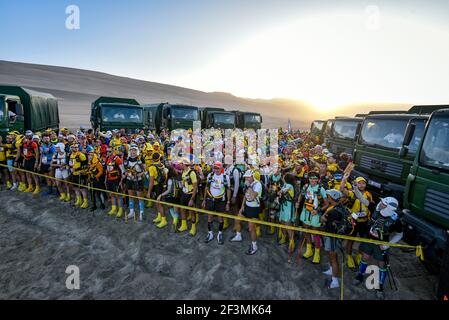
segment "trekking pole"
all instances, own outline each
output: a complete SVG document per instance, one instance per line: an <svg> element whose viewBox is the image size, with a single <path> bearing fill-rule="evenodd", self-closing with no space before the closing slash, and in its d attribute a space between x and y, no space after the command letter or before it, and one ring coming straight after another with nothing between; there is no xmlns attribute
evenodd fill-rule
<svg viewBox="0 0 449 320"><path fill-rule="evenodd" d="M92 201L94 205L94 209L96 206L95 191L93 190L93 186L92 179L89 179L89 181L88 186L90 190L89 190L91 195ZM92 210L92 216L96 215L95 214L95 210Z"/></svg>
<svg viewBox="0 0 449 320"><path fill-rule="evenodd" d="M392 271L389 260L388 254L386 250L385 249L382 253L383 258L389 277L389 281L390 287L393 291L392 281L393 282L395 291L398 291L398 288Z"/></svg>

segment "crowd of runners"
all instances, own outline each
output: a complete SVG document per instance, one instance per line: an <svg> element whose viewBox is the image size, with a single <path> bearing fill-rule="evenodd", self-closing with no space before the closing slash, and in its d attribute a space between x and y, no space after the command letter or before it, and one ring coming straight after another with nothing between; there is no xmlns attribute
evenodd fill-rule
<svg viewBox="0 0 449 320"><path fill-rule="evenodd" d="M159 228L171 227L175 233L188 232L195 237L200 216L193 208L198 208L286 225L395 243L402 239L402 226L397 214L398 202L393 196L375 200L367 189L367 181L362 177L353 177L351 156L347 154L333 154L313 139L308 132L279 130L279 164L274 172L265 170L263 164L256 167L246 164L224 164L220 162L194 164L188 156L173 161L172 152L177 143L183 143L182 137L173 139L169 131L127 133L125 129L94 133L93 129L81 128L74 133L64 128L56 132L50 129L42 133L26 132L23 136L17 132L9 132L4 142L0 136L0 169L3 188L11 191L28 193L32 196L58 196L60 201L81 209L103 210L108 216L126 220L132 219L140 223L151 220ZM315 264L321 263L322 247L329 258L330 268L323 273L329 276L328 288L340 287L338 255L344 255L346 266L356 272L354 284L361 284L370 259L376 260L379 267L379 296L383 298L383 285L387 276L388 247L370 243L360 243L357 251L353 253L353 242L330 237L313 235L249 222L248 227L251 243L246 253L253 256L258 250L257 241L258 237L277 237L279 245L284 245L290 257L298 246L303 259L309 259ZM232 227L234 233L228 240L232 242L242 242L242 221L209 214L207 218L208 231L204 231L204 242L209 243L215 238L219 245L225 244L223 230ZM148 199L183 205L182 209L148 201Z"/></svg>

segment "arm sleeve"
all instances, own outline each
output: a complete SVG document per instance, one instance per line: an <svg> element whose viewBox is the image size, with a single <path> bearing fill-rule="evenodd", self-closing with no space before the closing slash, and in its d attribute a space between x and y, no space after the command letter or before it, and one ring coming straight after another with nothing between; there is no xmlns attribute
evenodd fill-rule
<svg viewBox="0 0 449 320"><path fill-rule="evenodd" d="M354 188L354 190L353 191L358 200L364 205L367 206L369 205L369 200L364 197L358 188Z"/></svg>
<svg viewBox="0 0 449 320"><path fill-rule="evenodd" d="M96 166L98 170L98 175L97 173L96 178L97 180L100 179L103 174L103 167L101 163L99 162L97 162Z"/></svg>
<svg viewBox="0 0 449 320"><path fill-rule="evenodd" d="M172 179L168 179L167 184L167 188L161 195L161 196L165 196L169 194L172 190L173 186L173 181Z"/></svg>
<svg viewBox="0 0 449 320"><path fill-rule="evenodd" d="M239 184L240 184L239 177L240 175L238 170L236 168L233 173L233 180L234 184L233 197L236 198L238 194Z"/></svg>
<svg viewBox="0 0 449 320"><path fill-rule="evenodd" d="M197 183L197 181L196 174L192 171L190 174L191 179L192 183Z"/></svg>

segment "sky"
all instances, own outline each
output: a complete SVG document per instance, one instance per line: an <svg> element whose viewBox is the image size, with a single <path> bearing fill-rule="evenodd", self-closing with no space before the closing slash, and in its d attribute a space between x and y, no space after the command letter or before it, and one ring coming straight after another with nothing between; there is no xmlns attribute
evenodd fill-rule
<svg viewBox="0 0 449 320"><path fill-rule="evenodd" d="M449 102L449 0L441 1L398 0L394 1L329 1L203 0L161 1L139 0L38 0L0 0L0 36L4 47L0 51L1 60L64 66L98 71L145 80L176 85L208 92L218 91L251 98L291 98L309 103L321 110L332 110L347 104L376 102L391 103L432 104ZM66 7L76 5L80 10L79 29L68 29Z"/></svg>

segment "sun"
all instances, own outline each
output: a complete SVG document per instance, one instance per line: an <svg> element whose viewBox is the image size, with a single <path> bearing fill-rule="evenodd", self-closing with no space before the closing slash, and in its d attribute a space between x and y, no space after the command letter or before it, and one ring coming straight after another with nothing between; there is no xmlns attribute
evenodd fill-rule
<svg viewBox="0 0 449 320"><path fill-rule="evenodd" d="M449 53L449 41L440 41L449 38L449 31L421 21L402 21L398 23L397 17L383 14L379 29L373 30L366 27L364 12L301 17L281 26L265 30L230 48L217 58L177 82L192 87L210 91L225 91L241 97L252 98L291 98L310 103L316 111L326 114L338 111L340 106L357 103L380 101L392 103L396 102L431 103L437 99L441 101L449 98L445 85L449 80L449 65L446 60ZM433 86L428 86L428 79L432 79Z"/></svg>

